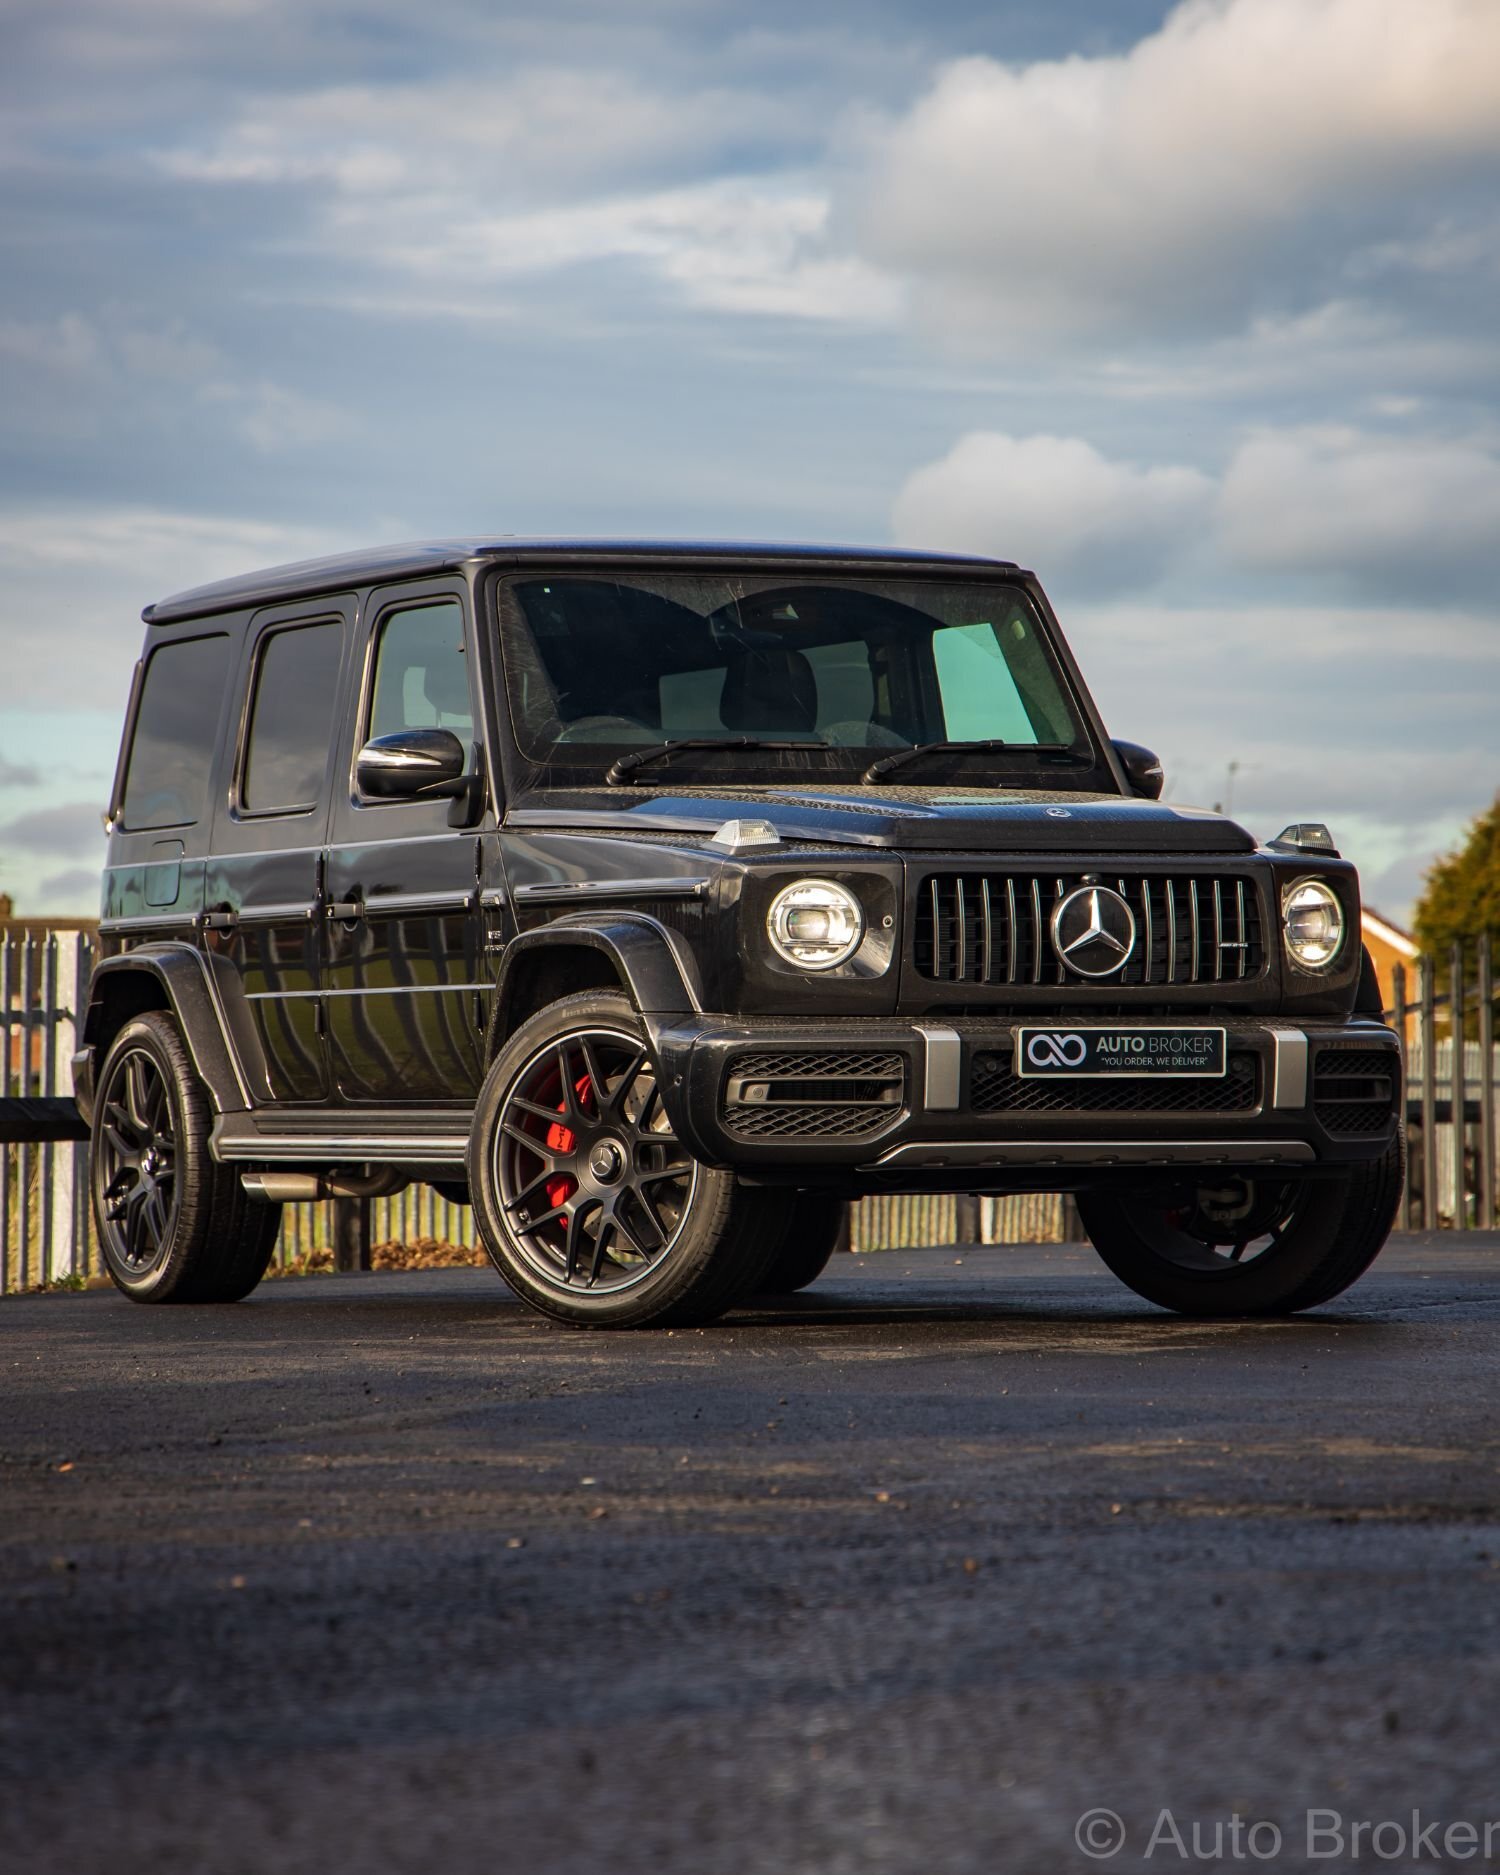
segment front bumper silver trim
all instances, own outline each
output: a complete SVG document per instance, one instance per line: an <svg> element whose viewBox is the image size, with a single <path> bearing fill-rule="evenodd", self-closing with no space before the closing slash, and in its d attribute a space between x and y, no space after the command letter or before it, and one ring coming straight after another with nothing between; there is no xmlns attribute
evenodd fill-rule
<svg viewBox="0 0 1500 1875"><path fill-rule="evenodd" d="M1058 1167L1314 1164L1317 1156L1312 1146L1300 1141L1239 1139L1161 1140L1122 1140L1061 1141L1051 1140L924 1141L895 1146L868 1164L868 1169L931 1170L966 1167L1011 1166L1031 1168Z"/></svg>
<svg viewBox="0 0 1500 1875"><path fill-rule="evenodd" d="M1304 1109L1307 1104L1308 1078L1308 1038L1305 1031L1274 1029L1269 1031L1273 1045L1271 1105L1273 1109Z"/></svg>
<svg viewBox="0 0 1500 1875"><path fill-rule="evenodd" d="M956 1111L961 1105L963 1043L958 1032L952 1028L916 1025L916 1033L922 1036L925 1046L923 1105L927 1111Z"/></svg>

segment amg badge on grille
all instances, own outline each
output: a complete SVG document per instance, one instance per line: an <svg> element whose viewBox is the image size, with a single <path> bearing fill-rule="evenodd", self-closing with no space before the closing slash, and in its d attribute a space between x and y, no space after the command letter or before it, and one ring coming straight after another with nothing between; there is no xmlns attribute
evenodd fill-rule
<svg viewBox="0 0 1500 1875"><path fill-rule="evenodd" d="M1137 925L1129 904L1117 891L1097 885L1084 885L1067 894L1055 905L1050 924L1052 943L1058 958L1072 971L1087 978L1104 978L1121 970L1134 951Z"/></svg>

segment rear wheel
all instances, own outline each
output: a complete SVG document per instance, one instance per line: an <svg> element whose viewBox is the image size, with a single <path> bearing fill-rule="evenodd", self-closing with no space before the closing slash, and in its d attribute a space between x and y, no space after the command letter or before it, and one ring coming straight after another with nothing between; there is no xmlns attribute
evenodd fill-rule
<svg viewBox="0 0 1500 1875"><path fill-rule="evenodd" d="M824 1271L839 1245L848 1214L848 1201L813 1192L798 1193L785 1230L760 1286L761 1294L789 1295L812 1285Z"/></svg>
<svg viewBox="0 0 1500 1875"><path fill-rule="evenodd" d="M90 1144L91 1191L100 1245L111 1279L130 1298L144 1302L228 1302L240 1299L257 1285L270 1259L280 1224L280 1206L249 1199L233 1169L214 1162L208 1146L213 1112L172 1017L152 1011L128 1023L115 1038L101 1069Z"/></svg>
<svg viewBox="0 0 1500 1875"><path fill-rule="evenodd" d="M1225 1176L1192 1188L1078 1194L1078 1210L1086 1231L1107 1266L1135 1292L1165 1308L1193 1316L1233 1317L1290 1313L1318 1305L1341 1293L1364 1273L1384 1245L1395 1218L1404 1174L1404 1142L1398 1133L1381 1160L1351 1167L1333 1178L1303 1182L1268 1176Z"/></svg>
<svg viewBox="0 0 1500 1875"><path fill-rule="evenodd" d="M678 1141L665 1110L642 1024L624 996L595 990L560 1000L528 1019L502 1047L480 1093L469 1147L468 1182L480 1235L499 1272L526 1302L558 1320L581 1326L622 1327L699 1323L711 1320L755 1292L784 1231L791 1195L739 1188L732 1174L704 1166Z"/></svg>

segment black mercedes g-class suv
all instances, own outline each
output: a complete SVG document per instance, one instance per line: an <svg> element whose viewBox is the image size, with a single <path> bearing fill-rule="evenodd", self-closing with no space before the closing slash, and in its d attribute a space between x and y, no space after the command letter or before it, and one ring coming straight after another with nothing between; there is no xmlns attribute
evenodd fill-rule
<svg viewBox="0 0 1500 1875"><path fill-rule="evenodd" d="M799 1288L823 1267L847 1199L874 1192L1066 1190L1105 1263L1140 1294L1178 1311L1230 1316L1299 1309L1334 1297L1365 1269L1388 1235L1402 1181L1401 1060L1361 945L1357 877L1322 827L1294 828L1265 847L1222 815L1162 804L1160 768L1146 750L1109 739L1036 578L1007 562L869 550L500 539L403 547L300 564L193 590L148 608L111 802L102 936L74 1079L92 1130L92 1201L112 1277L141 1301L234 1300L264 1273L284 1201L388 1191L415 1179L470 1200L497 1269L529 1304L565 1322L602 1325L704 1321L751 1295Z"/></svg>

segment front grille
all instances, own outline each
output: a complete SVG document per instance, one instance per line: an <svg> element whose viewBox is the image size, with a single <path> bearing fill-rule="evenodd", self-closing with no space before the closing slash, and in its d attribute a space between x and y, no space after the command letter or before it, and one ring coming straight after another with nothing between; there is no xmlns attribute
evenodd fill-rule
<svg viewBox="0 0 1500 1875"><path fill-rule="evenodd" d="M743 1137L758 1139L868 1139L889 1128L902 1114L905 1094L905 1061L899 1053L868 1050L809 1049L748 1051L732 1057L726 1074L723 1119L727 1129Z"/></svg>
<svg viewBox="0 0 1500 1875"><path fill-rule="evenodd" d="M1259 1058L1251 1053L1231 1053L1223 1078L1168 1077L1104 1079L1024 1078L1015 1074L1010 1054L977 1053L972 1064L970 1102L972 1111L1042 1114L1215 1114L1252 1111L1259 1104Z"/></svg>
<svg viewBox="0 0 1500 1875"><path fill-rule="evenodd" d="M1052 951L1050 916L1060 900L1085 881L1079 874L932 874L917 888L915 912L915 965L918 975L938 982L981 985L1058 984L1090 981L1072 976ZM1112 987L1238 982L1261 975L1265 964L1261 907L1254 880L1243 875L1100 875L1088 879L1118 891L1129 903L1137 923L1135 948L1122 970L1096 982L1102 991Z"/></svg>
<svg viewBox="0 0 1500 1875"><path fill-rule="evenodd" d="M1324 1048L1317 1051L1314 1062L1313 1105L1315 1116L1327 1132L1348 1136L1372 1136L1385 1130L1395 1106L1399 1077L1397 1056L1390 1050Z"/></svg>

